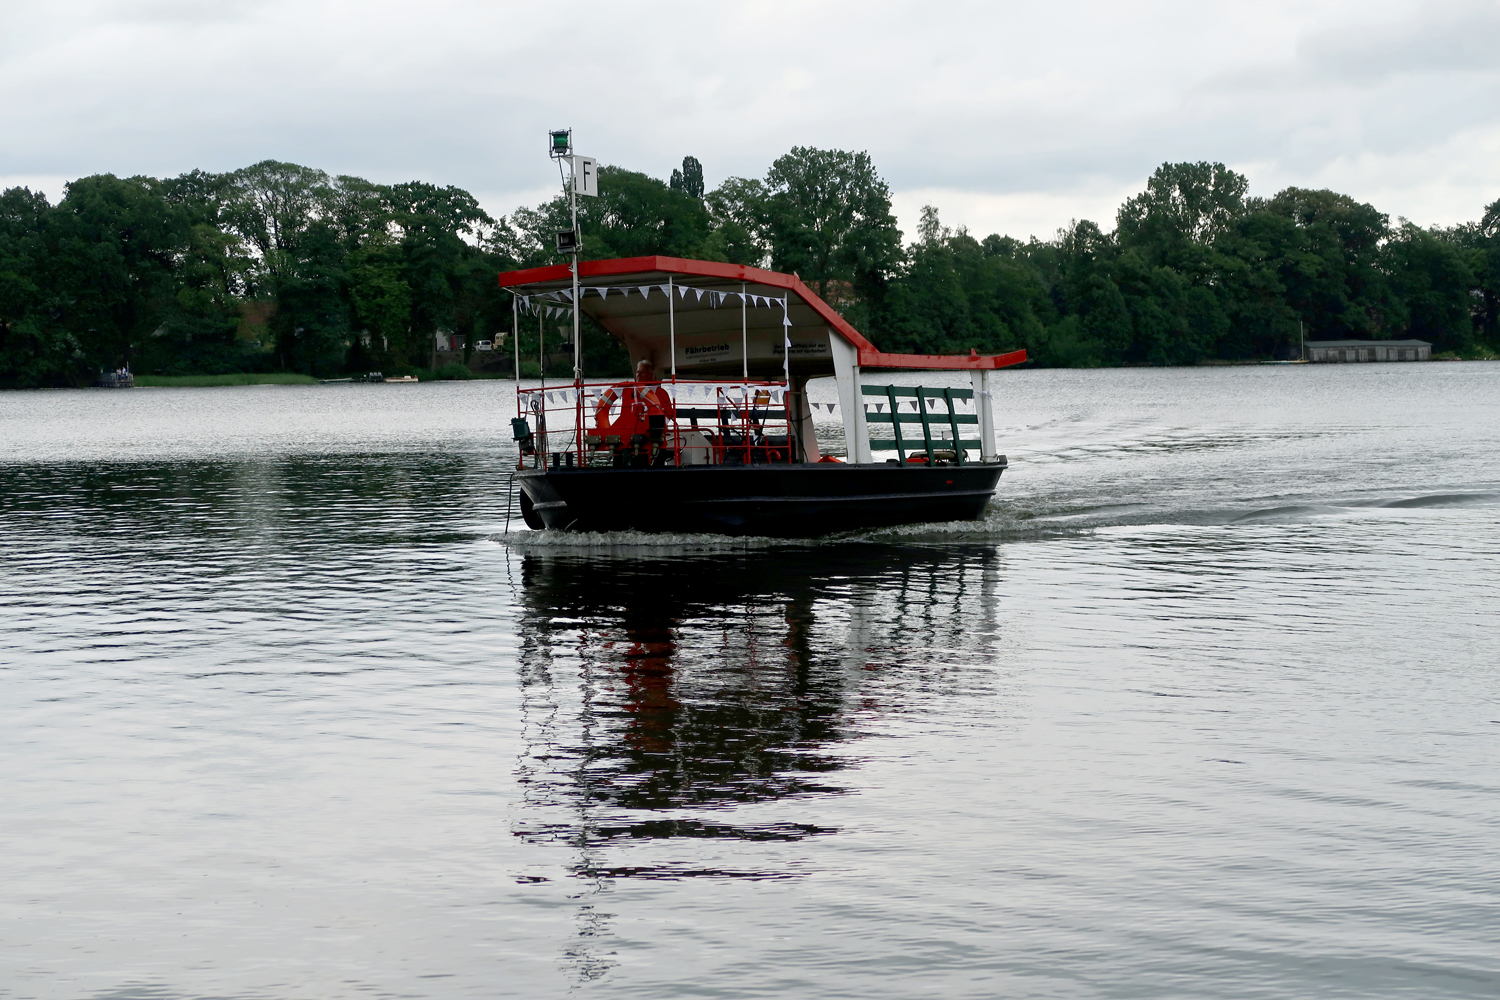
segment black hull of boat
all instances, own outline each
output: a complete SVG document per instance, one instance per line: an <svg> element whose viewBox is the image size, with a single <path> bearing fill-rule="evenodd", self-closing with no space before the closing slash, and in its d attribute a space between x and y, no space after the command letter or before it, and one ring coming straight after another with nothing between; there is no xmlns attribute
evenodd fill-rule
<svg viewBox="0 0 1500 1000"><path fill-rule="evenodd" d="M834 532L920 523L979 519L1006 466L1002 463L951 466L815 464L801 465L704 466L657 469L593 469L525 470L516 474L534 527L539 520L547 529L598 532L627 530L809 538Z"/></svg>

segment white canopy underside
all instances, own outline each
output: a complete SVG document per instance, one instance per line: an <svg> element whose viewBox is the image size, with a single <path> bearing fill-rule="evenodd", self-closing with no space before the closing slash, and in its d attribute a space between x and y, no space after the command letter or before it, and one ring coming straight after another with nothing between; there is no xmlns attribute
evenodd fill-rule
<svg viewBox="0 0 1500 1000"><path fill-rule="evenodd" d="M624 343L633 363L650 358L661 376L672 372L675 346L676 374L683 378L712 378L740 374L747 366L751 378L774 379L783 376L786 342L790 340L791 374L798 379L834 375L830 337L839 336L814 309L790 290L749 282L729 282L657 272L581 279L582 312ZM536 296L546 293L563 293L543 300L545 305L570 307L571 281L551 281L511 289L537 304ZM731 294L714 305L717 296L677 292L682 288ZM670 304L662 288L670 285L674 290ZM588 289L608 288L603 297ZM742 307L740 293L752 298Z"/></svg>

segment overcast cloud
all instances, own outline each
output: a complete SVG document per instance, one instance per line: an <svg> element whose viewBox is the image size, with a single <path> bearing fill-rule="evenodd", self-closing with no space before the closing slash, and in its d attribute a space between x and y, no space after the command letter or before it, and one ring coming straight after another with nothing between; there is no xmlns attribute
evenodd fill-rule
<svg viewBox="0 0 1500 1000"><path fill-rule="evenodd" d="M573 127L580 152L664 178L687 153L702 159L710 187L732 174L756 176L794 144L868 150L895 193L898 216L909 234L923 202L938 204L945 222L983 233L1047 236L1074 217L1113 225L1113 211L1164 160L1219 160L1249 175L1253 193L1268 195L1288 185L1334 188L1425 225L1469 221L1500 196L1500 4L1497 0L1211 3L1202 2L902 3L505 3L302 0L112 0L44 5L0 1L0 184L40 186L55 198L65 180L92 173L173 175L195 168L223 171L272 157L385 182L420 179L467 188L497 215L550 196L556 177L543 151L547 128Z"/></svg>

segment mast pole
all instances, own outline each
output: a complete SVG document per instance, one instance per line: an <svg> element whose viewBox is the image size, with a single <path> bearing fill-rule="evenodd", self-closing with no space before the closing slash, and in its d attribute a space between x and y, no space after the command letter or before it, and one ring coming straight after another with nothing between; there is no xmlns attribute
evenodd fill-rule
<svg viewBox="0 0 1500 1000"><path fill-rule="evenodd" d="M579 294L579 254L581 247L576 242L572 260L573 345L575 354L574 373L575 386L581 387L582 381L581 352L581 324ZM578 231L577 214L577 165L575 156L571 161L571 220L576 239Z"/></svg>

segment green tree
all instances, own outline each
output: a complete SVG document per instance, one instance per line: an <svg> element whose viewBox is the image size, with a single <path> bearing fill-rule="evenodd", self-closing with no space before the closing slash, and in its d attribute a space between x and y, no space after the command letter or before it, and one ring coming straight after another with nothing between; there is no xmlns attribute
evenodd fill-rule
<svg viewBox="0 0 1500 1000"><path fill-rule="evenodd" d="M1471 290L1474 339L1487 344L1492 350L1500 348L1500 199L1487 206L1479 222L1456 226L1447 232L1445 238L1463 251L1466 264L1475 278Z"/></svg>
<svg viewBox="0 0 1500 1000"><path fill-rule="evenodd" d="M668 186L673 190L681 192L692 198L702 199L705 191L702 165L695 157L687 156L683 160L681 169L673 169Z"/></svg>
<svg viewBox="0 0 1500 1000"><path fill-rule="evenodd" d="M175 297L161 324L144 346L142 369L173 374L208 373L215 374L264 368L268 358L259 345L237 337L254 262L240 237L225 226L224 212L230 188L224 176L195 171L160 183L164 198L186 212L189 222L188 241L179 257L175 277Z"/></svg>
<svg viewBox="0 0 1500 1000"><path fill-rule="evenodd" d="M1206 250L1230 230L1245 211L1245 197L1248 187L1247 178L1218 163L1200 162L1196 163L1163 163L1152 175L1144 192L1126 201L1117 214L1117 239L1121 246L1137 250L1150 263L1194 271L1211 270Z"/></svg>
<svg viewBox="0 0 1500 1000"><path fill-rule="evenodd" d="M1390 301L1380 258L1380 246L1389 234L1388 217L1371 206L1331 191L1287 188L1246 219L1243 235L1263 245L1268 258L1274 260L1286 303L1296 315L1306 321L1309 336L1331 339L1390 336Z"/></svg>
<svg viewBox="0 0 1500 1000"><path fill-rule="evenodd" d="M1383 268L1390 277L1392 296L1399 307L1393 310L1396 330L1401 336L1430 340L1439 350L1466 350L1474 346L1475 330L1471 315L1471 292L1478 284L1460 246L1440 232L1428 231L1404 221L1382 249Z"/></svg>
<svg viewBox="0 0 1500 1000"><path fill-rule="evenodd" d="M1038 314L1046 311L1046 294L1036 270L1017 260L1010 246L989 242L982 245L962 229L956 233L942 226L935 207L923 206L918 241L908 248L905 263L889 284L880 308L872 319L881 344L889 350L920 353L961 353L974 348L989 353L1015 349L1035 339L1044 328Z"/></svg>
<svg viewBox="0 0 1500 1000"><path fill-rule="evenodd" d="M847 286L852 294L833 296L837 304L878 301L902 257L900 233L892 213L889 188L879 176L868 153L796 147L773 162L765 180L764 227L774 269L796 272L827 300L838 283Z"/></svg>
<svg viewBox="0 0 1500 1000"><path fill-rule="evenodd" d="M768 228L768 194L764 183L756 179L731 177L707 195L705 201L713 228L708 242L712 259L721 259L733 263L762 267L770 266L771 246Z"/></svg>
<svg viewBox="0 0 1500 1000"><path fill-rule="evenodd" d="M387 196L392 222L400 234L400 244L404 260L402 277L410 292L410 319L398 360L413 364L427 364L439 332L458 333L466 338L466 345L473 340L473 303L464 294L477 253L467 239L477 239L481 228L493 222L468 192L450 186L441 188L421 182L410 182L389 187Z"/></svg>
<svg viewBox="0 0 1500 1000"><path fill-rule="evenodd" d="M80 339L56 321L52 298L44 289L57 277L49 272L49 251L46 239L48 216L53 210L44 195L20 186L0 192L0 386L12 387L63 384L76 379L88 363Z"/></svg>
<svg viewBox="0 0 1500 1000"><path fill-rule="evenodd" d="M106 174L71 181L61 202L47 217L49 251L44 271L59 321L80 340L88 365L102 369L133 364L144 343L172 313L176 302L178 266L191 241L191 216L163 196L160 182L148 177L119 178Z"/></svg>
<svg viewBox="0 0 1500 1000"><path fill-rule="evenodd" d="M657 255L698 258L707 255L712 221L702 201L645 174L605 165L599 169L599 197L579 199L579 223L585 260ZM571 227L568 196L561 195L535 210L518 210L512 219L528 238L531 249L529 255L537 264L551 260L555 232Z"/></svg>

